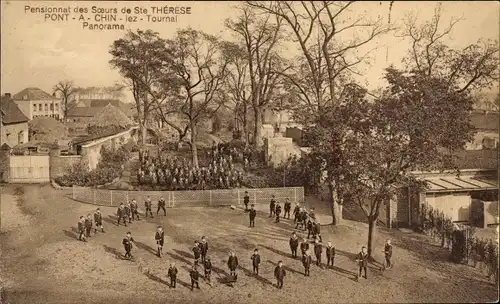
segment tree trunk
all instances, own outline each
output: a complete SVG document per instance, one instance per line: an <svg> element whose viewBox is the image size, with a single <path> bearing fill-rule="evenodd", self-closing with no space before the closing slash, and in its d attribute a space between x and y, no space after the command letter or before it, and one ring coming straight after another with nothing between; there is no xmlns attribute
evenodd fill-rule
<svg viewBox="0 0 500 304"><path fill-rule="evenodd" d="M140 120L139 124L139 128L138 141L140 145L144 145L145 144L146 134L146 128L145 124L143 120Z"/></svg>
<svg viewBox="0 0 500 304"><path fill-rule="evenodd" d="M196 126L193 124L190 125L191 135L191 140L190 138L192 157L193 165L195 168L198 167L198 157L196 141Z"/></svg>
<svg viewBox="0 0 500 304"><path fill-rule="evenodd" d="M259 148L263 145L262 132L262 110L258 107L254 107L254 118L255 122L254 129L254 144L255 148Z"/></svg>
<svg viewBox="0 0 500 304"><path fill-rule="evenodd" d="M367 246L368 256L371 257L372 257L372 253L373 241L375 233L376 227L376 218L372 216L369 216L368 219L368 241Z"/></svg>
<svg viewBox="0 0 500 304"><path fill-rule="evenodd" d="M333 182L330 182L328 186L330 197L330 202L332 217L332 225L339 225L340 223L341 216L337 196Z"/></svg>
<svg viewBox="0 0 500 304"><path fill-rule="evenodd" d="M243 113L243 117L242 136L243 140L245 143L245 145L247 145L249 140L248 127L248 121L247 117L248 113L247 107L248 106L244 105Z"/></svg>

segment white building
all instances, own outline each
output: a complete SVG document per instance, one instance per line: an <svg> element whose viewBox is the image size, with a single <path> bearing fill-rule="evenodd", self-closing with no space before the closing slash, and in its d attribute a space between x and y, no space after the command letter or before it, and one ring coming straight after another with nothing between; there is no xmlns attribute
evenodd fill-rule
<svg viewBox="0 0 500 304"><path fill-rule="evenodd" d="M12 96L13 101L17 104L19 108L23 113L30 120L39 116L50 117L60 120L64 118L64 111L63 106L60 99L38 88L27 88Z"/></svg>

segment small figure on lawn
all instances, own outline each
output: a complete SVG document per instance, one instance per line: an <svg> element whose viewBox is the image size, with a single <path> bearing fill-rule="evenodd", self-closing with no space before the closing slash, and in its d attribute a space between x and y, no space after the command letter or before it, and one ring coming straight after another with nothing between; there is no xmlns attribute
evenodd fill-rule
<svg viewBox="0 0 500 304"><path fill-rule="evenodd" d="M256 210L255 209L253 203L249 212L250 227L255 227Z"/></svg>
<svg viewBox="0 0 500 304"><path fill-rule="evenodd" d="M134 240L131 235L131 232L127 232L122 241L122 243L124 246L125 252L126 250L125 258L130 259L128 260L132 259L131 251L133 246L132 247L132 242L134 242Z"/></svg>

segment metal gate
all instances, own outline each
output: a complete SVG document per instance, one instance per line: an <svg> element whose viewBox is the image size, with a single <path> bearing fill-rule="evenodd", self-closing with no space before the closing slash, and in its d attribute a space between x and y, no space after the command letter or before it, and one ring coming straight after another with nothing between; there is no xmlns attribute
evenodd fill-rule
<svg viewBox="0 0 500 304"><path fill-rule="evenodd" d="M39 183L50 182L50 163L48 155L37 155L39 156L27 155L20 156L14 155L10 155L9 182L12 183Z"/></svg>

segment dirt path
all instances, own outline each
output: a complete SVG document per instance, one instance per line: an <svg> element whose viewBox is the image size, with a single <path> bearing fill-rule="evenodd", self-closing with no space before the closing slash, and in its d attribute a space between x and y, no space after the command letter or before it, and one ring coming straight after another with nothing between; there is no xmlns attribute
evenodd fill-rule
<svg viewBox="0 0 500 304"><path fill-rule="evenodd" d="M423 242L420 236L394 231L379 231L375 243L379 249L387 237L393 238L396 268L382 273L373 265L369 270L369 280L353 281L356 269L353 257L366 239L366 230L362 224L347 223L339 227L323 226L322 235L337 247L336 268L328 270L312 267L311 277L304 278L300 261L291 259L289 255L288 240L291 230L289 221L274 224L267 217L265 206L259 212L255 229L248 228L247 217L241 210L193 208L169 209L167 217L162 216L136 222L128 227L114 225L114 209L101 208L106 216L105 227L108 233L92 236L88 243L77 242L74 227L78 217L94 210L95 206L80 204L62 196L50 187L24 186L24 201L20 205L20 210L31 217L28 225L15 226L14 230L0 235L2 254L2 276L11 283L5 285L7 298L14 304L33 303L163 303L329 303L333 302L348 303L441 302L475 302L494 301L498 295L497 290L471 267L451 264L446 261L446 256L440 248ZM207 235L210 245L210 255L215 267L211 286L201 279L201 290L190 291L188 270L192 262L191 248L195 239L199 239L202 235ZM241 268L237 284L232 287L227 285L225 279L227 273L225 263L229 250L235 250L240 259ZM122 260L121 237L130 230L137 242L133 251L135 262ZM166 233L165 257L161 259L154 256L155 245L153 234L157 225L164 226ZM278 260L283 260L287 270L284 289L279 291L274 287L273 270ZM165 281L168 266L174 260L179 270L178 288L171 291ZM252 276L249 257L256 246L260 250L262 261L260 277ZM383 255L377 251L376 258L380 259Z"/></svg>

